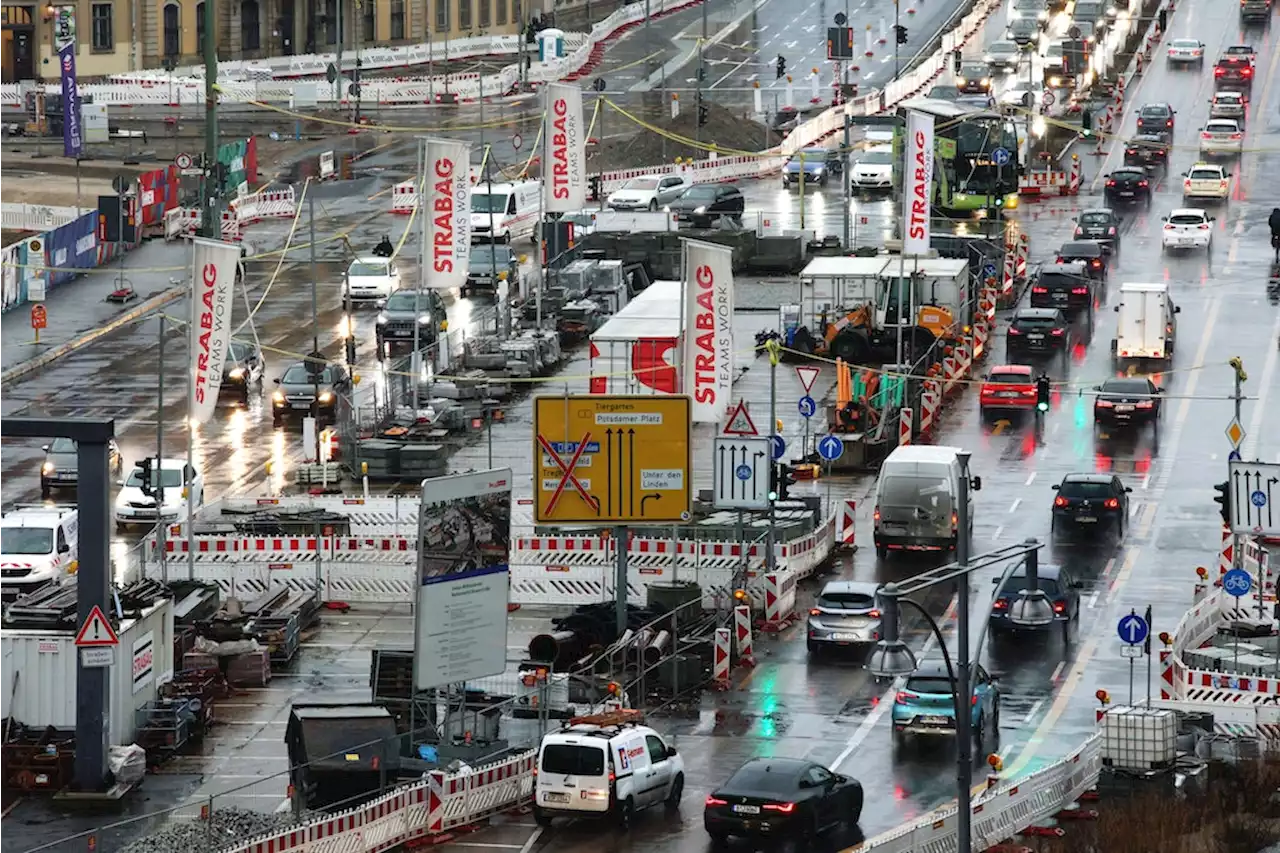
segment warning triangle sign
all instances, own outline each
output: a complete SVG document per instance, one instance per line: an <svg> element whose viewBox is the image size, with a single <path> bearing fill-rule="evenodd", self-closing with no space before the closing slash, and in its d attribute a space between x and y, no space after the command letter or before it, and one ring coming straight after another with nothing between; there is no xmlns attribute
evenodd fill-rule
<svg viewBox="0 0 1280 853"><path fill-rule="evenodd" d="M118 636L101 609L95 605L75 638L75 646L80 647L92 647L115 646L119 644Z"/></svg>
<svg viewBox="0 0 1280 853"><path fill-rule="evenodd" d="M745 401L740 400L730 414L728 421L723 431L725 435L744 436L757 436L758 432L747 410Z"/></svg>

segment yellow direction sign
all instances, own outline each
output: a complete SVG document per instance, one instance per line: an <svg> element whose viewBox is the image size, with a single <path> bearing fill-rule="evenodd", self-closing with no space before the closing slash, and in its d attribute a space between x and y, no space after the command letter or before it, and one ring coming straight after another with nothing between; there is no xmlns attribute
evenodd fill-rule
<svg viewBox="0 0 1280 853"><path fill-rule="evenodd" d="M564 395L534 399L534 460L535 522L614 525L674 523L689 520L692 494L691 427L691 400L685 396Z"/></svg>

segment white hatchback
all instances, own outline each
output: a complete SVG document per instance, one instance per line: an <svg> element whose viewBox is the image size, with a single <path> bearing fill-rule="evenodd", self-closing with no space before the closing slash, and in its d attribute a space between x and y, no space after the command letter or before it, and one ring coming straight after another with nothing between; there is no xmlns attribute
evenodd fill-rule
<svg viewBox="0 0 1280 853"><path fill-rule="evenodd" d="M136 466L122 483L114 503L113 514L118 530L130 525L143 525L149 527L157 523L171 523L179 521L186 515L187 495L191 493L193 510L203 505L203 479L199 472L182 459L168 458L159 460L152 458L149 479L151 494L143 490L148 481L142 468ZM155 493L160 485L164 488L162 500Z"/></svg>
<svg viewBox="0 0 1280 853"><path fill-rule="evenodd" d="M1220 165L1201 162L1196 164L1184 175L1183 194L1184 198L1201 198L1224 199L1228 198L1231 175Z"/></svg>
<svg viewBox="0 0 1280 853"><path fill-rule="evenodd" d="M1201 131L1200 138L1200 151L1206 155L1238 155L1242 153L1244 134L1238 121L1234 119L1219 118L1209 120Z"/></svg>
<svg viewBox="0 0 1280 853"><path fill-rule="evenodd" d="M357 257L349 266L345 278L346 296L352 301L373 301L387 299L394 292L400 288L400 272L392 259L375 256Z"/></svg>
<svg viewBox="0 0 1280 853"><path fill-rule="evenodd" d="M893 183L893 146L874 146L856 158L853 166L851 180L853 191L891 190Z"/></svg>
<svg viewBox="0 0 1280 853"><path fill-rule="evenodd" d="M1173 210L1169 216L1162 219L1164 223L1161 236L1162 250L1212 248L1212 223L1216 220L1203 209L1186 208Z"/></svg>

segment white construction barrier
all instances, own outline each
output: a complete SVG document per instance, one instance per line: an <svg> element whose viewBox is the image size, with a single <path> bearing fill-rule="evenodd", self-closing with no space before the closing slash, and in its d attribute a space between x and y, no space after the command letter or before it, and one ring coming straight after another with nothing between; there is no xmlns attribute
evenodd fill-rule
<svg viewBox="0 0 1280 853"><path fill-rule="evenodd" d="M240 240L244 226L269 219L293 218L297 212L295 193L292 187L267 189L232 200L227 209L222 212L222 237L227 240ZM172 240L192 234L199 229L201 222L201 213L199 209L177 207L166 212L164 218L164 235L166 240Z"/></svg>

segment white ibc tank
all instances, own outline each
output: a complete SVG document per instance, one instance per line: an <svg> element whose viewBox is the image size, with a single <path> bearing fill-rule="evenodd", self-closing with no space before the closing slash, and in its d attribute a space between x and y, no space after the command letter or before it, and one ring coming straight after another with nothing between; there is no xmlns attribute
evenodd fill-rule
<svg viewBox="0 0 1280 853"><path fill-rule="evenodd" d="M564 31L556 28L549 28L539 32L537 36L539 48L539 61L546 62L565 57L565 36Z"/></svg>

